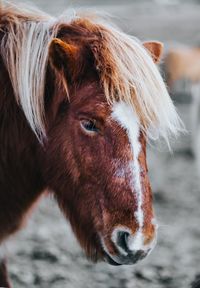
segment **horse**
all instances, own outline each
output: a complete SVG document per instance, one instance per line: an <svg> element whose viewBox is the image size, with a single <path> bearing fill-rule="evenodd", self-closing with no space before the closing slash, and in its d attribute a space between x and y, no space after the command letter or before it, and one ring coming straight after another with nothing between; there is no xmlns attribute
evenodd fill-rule
<svg viewBox="0 0 200 288"><path fill-rule="evenodd" d="M166 75L166 79L168 87L171 89L177 80L187 80L191 82L189 83L195 83L200 81L200 47L190 47L181 45L180 45L169 48L164 58L164 67Z"/></svg>
<svg viewBox="0 0 200 288"><path fill-rule="evenodd" d="M35 8L6 3L0 7L0 162L0 239L1 247L23 226L23 222L34 205L47 190L53 195L64 215L69 221L75 234L87 257L94 261L105 261L112 265L124 265L133 264L149 255L156 243L157 227L152 202L152 195L146 159L146 142L155 139L162 138L169 142L169 137L176 136L181 129L182 124L157 67L163 48L162 43L154 41L142 42L122 31L105 17L96 13L76 12L69 12L57 17L53 17ZM6 259L1 252L0 286L10 287L6 267Z"/></svg>
<svg viewBox="0 0 200 288"><path fill-rule="evenodd" d="M189 90L191 94L192 98L190 110L191 120L191 148L193 154L196 160L198 174L200 175L200 153L199 149L200 145L200 47L177 46L169 49L164 58L164 69L166 76L166 80L169 90L173 89L175 83L180 80L186 80L189 85Z"/></svg>

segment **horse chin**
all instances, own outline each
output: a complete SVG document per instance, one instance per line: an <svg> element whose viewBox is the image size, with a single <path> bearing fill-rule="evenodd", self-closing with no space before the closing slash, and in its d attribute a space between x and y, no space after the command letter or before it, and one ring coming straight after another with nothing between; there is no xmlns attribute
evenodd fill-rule
<svg viewBox="0 0 200 288"><path fill-rule="evenodd" d="M115 262L109 255L105 253L104 256L104 258L105 262L106 262L111 265L114 266L121 266L122 264Z"/></svg>
<svg viewBox="0 0 200 288"><path fill-rule="evenodd" d="M93 263L96 264L100 262L104 262L104 257L100 254L93 254L95 253L88 255L86 253L87 260L88 258L88 261Z"/></svg>
<svg viewBox="0 0 200 288"><path fill-rule="evenodd" d="M123 265L116 262L106 253L102 251L101 252L97 252L97 250L96 250L92 252L90 252L90 256L87 252L87 258L94 263L101 262L105 262L113 266L119 266Z"/></svg>
<svg viewBox="0 0 200 288"><path fill-rule="evenodd" d="M88 259L89 260L93 262L94 263L95 263L99 262L104 261L104 253L100 248L100 250L95 247L89 247L89 245L86 249L84 248L86 256Z"/></svg>
<svg viewBox="0 0 200 288"><path fill-rule="evenodd" d="M94 263L103 262L105 262L113 266L119 266L123 264L118 263L114 260L102 249L98 250L99 249L92 247L94 248L89 247L85 250L86 256L87 258Z"/></svg>

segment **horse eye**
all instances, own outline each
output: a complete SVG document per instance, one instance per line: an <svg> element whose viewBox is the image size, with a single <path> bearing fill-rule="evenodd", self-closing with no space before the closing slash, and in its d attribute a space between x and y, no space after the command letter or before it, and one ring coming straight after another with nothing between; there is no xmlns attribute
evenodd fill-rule
<svg viewBox="0 0 200 288"><path fill-rule="evenodd" d="M81 123L82 128L88 132L98 132L99 130L96 125L95 122L97 121L91 120L82 120Z"/></svg>

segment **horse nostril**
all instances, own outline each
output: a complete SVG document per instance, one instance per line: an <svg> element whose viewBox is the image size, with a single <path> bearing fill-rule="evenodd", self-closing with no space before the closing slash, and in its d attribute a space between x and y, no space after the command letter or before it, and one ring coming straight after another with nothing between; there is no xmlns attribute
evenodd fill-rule
<svg viewBox="0 0 200 288"><path fill-rule="evenodd" d="M128 252L129 251L128 246L128 241L127 241L130 234L127 232L123 231L119 231L117 235L117 239L116 243L118 247L122 248L125 252Z"/></svg>
<svg viewBox="0 0 200 288"><path fill-rule="evenodd" d="M129 245L129 241L130 233L126 231L118 231L117 233L116 242L115 242L117 247L118 247L120 253L120 249L126 252L126 256L122 256L123 254L120 256L125 258L123 258L124 263L132 263L132 264L137 262L140 260L141 260L146 257L149 251L150 250L145 251L142 249L130 249Z"/></svg>

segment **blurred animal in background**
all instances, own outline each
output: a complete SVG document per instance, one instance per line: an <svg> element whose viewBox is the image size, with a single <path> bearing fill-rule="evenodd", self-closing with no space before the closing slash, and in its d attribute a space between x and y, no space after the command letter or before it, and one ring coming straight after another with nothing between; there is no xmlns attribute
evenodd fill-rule
<svg viewBox="0 0 200 288"><path fill-rule="evenodd" d="M104 260L113 265L133 264L147 256L155 246L157 229L152 206L152 195L146 161L146 140L161 136L167 141L169 135L176 135L181 128L181 122L155 64L159 61L162 51L162 44L158 42L148 42L144 43L122 32L101 17L92 14L88 16L74 13L55 18L34 9L17 6L13 4L6 4L0 7L0 182L0 241L2 245L9 236L19 230L26 215L36 201L47 188L52 192L65 216L69 221L80 243L88 256L94 261ZM5 260L1 257L0 286L10 287L6 272Z"/></svg>
<svg viewBox="0 0 200 288"><path fill-rule="evenodd" d="M190 47L177 45L177 46L168 49L164 58L163 65L167 84L170 91L174 89L177 82L181 80L184 81L184 89L191 94L192 99L191 100L190 112L191 122L191 144L192 151L195 157L198 168L198 173L200 176L200 47Z"/></svg>
<svg viewBox="0 0 200 288"><path fill-rule="evenodd" d="M198 83L200 80L200 47L189 47L181 45L176 45L175 47L171 48L169 48L164 57L164 67L166 78L167 84L170 89L173 87L178 80L184 80L189 81L191 85L194 83Z"/></svg>

